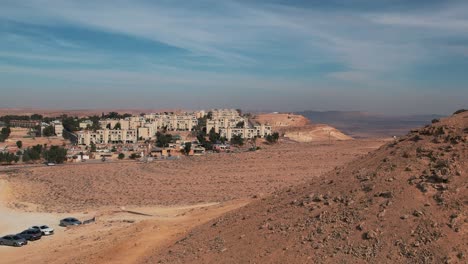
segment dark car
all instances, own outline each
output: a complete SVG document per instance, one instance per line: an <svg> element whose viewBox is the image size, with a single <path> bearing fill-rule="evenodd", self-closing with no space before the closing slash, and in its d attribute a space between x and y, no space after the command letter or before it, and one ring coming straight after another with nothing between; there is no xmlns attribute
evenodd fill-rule
<svg viewBox="0 0 468 264"><path fill-rule="evenodd" d="M36 229L28 229L16 235L27 240L31 241L38 240L42 237L42 233L40 230Z"/></svg>
<svg viewBox="0 0 468 264"><path fill-rule="evenodd" d="M75 218L72 217L68 217L70 218L67 218L60 220L60 226L66 227L69 226L74 226L81 225L82 223L82 222Z"/></svg>
<svg viewBox="0 0 468 264"><path fill-rule="evenodd" d="M11 246L20 247L24 245L27 245L27 240L16 235L6 235L8 236L1 237L0 240L0 245L6 245Z"/></svg>

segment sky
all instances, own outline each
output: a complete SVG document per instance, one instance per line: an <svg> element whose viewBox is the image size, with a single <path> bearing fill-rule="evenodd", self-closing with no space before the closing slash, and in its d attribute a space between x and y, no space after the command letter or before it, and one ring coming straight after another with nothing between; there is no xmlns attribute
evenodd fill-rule
<svg viewBox="0 0 468 264"><path fill-rule="evenodd" d="M0 107L64 108L68 109L103 108L203 109L231 107L257 111L347 110L394 114L448 114L460 108L468 107L468 1L434 0L204 0L191 1L160 0L1 0L0 12Z"/></svg>

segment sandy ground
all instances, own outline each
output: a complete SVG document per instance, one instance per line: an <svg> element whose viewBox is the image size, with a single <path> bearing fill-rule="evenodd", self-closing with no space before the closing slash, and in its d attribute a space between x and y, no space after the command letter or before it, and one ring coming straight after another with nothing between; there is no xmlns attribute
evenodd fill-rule
<svg viewBox="0 0 468 264"><path fill-rule="evenodd" d="M468 245L468 131L468 111L439 121L423 128L415 129L409 134L385 145L373 152L308 182L284 189L196 228L179 242L157 252L144 263L334 263L415 263L420 264L435 263L467 263Z"/></svg>
<svg viewBox="0 0 468 264"><path fill-rule="evenodd" d="M21 140L23 144L23 148L34 146L39 144L42 145L46 144L50 146L51 145L58 145L60 146L70 142L60 137L53 136L55 137L29 137L28 134L29 129L25 128L11 128L11 133L5 142L0 143L0 147L7 146L11 146L16 147L16 142Z"/></svg>
<svg viewBox="0 0 468 264"><path fill-rule="evenodd" d="M230 154L216 154L171 161L152 163L95 164L86 166L68 166L21 168L10 171L0 172L0 231L2 235L14 232L19 232L33 224L49 224L58 231L54 236L46 237L23 248L0 247L1 263L140 263L162 248L166 248L183 238L194 228L226 213L232 211L282 188L305 182L370 152L383 144L385 140L341 141L340 142L299 144L286 142L272 146L263 146L261 151ZM80 219L88 219L96 216L97 223L66 229L57 226L59 219L67 216L74 216Z"/></svg>
<svg viewBox="0 0 468 264"><path fill-rule="evenodd" d="M284 187L305 182L372 150L383 144L381 140L335 142L331 144L321 143L299 144L285 143L272 146L264 146L260 151L228 154L215 154L199 157L190 157L175 161L167 161L144 164L133 163L105 164L95 164L87 166L64 166L31 168L10 173L4 177L15 191L13 195L17 204L25 203L38 204L38 210L53 212L73 212L105 207L120 206L184 205L211 202L222 202L265 195Z"/></svg>

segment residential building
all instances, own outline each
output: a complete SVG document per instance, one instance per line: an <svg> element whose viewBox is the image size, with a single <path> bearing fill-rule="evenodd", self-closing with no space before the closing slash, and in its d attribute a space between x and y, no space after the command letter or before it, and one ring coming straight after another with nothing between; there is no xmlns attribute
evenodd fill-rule
<svg viewBox="0 0 468 264"><path fill-rule="evenodd" d="M79 123L79 127L82 129L87 129L87 128L92 126L93 124L94 123L90 120L85 120Z"/></svg>
<svg viewBox="0 0 468 264"><path fill-rule="evenodd" d="M10 126L15 127L30 128L34 128L40 125L41 123L40 121L32 120L11 120L10 122Z"/></svg>

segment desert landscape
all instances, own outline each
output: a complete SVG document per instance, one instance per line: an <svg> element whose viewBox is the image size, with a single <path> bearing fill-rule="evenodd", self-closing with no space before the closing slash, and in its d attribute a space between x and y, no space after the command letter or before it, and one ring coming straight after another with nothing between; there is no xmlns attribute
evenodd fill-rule
<svg viewBox="0 0 468 264"><path fill-rule="evenodd" d="M147 259L145 263L256 263L465 263L468 238L466 229L468 220L466 212L468 177L468 112L465 111L422 128L414 130L407 135L385 145L367 155L361 156L347 164L305 183L283 189L194 229L187 235L169 247L155 252L153 257Z"/></svg>
<svg viewBox="0 0 468 264"><path fill-rule="evenodd" d="M468 264L468 1L348 0L317 1L297 0L200 0L196 1L138 0L99 1L93 0L2 0L0 10L0 264L305 264Z"/></svg>
<svg viewBox="0 0 468 264"><path fill-rule="evenodd" d="M10 218L2 218L2 232L8 233L35 223L40 220L58 228L57 235L37 242L20 249L0 247L3 258L0 263L10 263L16 260L26 263L137 263L144 260L156 250L169 245L187 234L192 228L232 210L269 196L273 192L312 180L385 144L387 140L375 139L371 140L299 143L288 140L277 145L266 145L256 152L232 153L185 158L180 160L151 163L93 164L88 165L5 169L0 172L2 184L2 211ZM64 230L57 226L58 220L70 214L81 219L96 217L97 223ZM8 227L9 220L16 217L26 219ZM125 250L125 259L115 254Z"/></svg>

